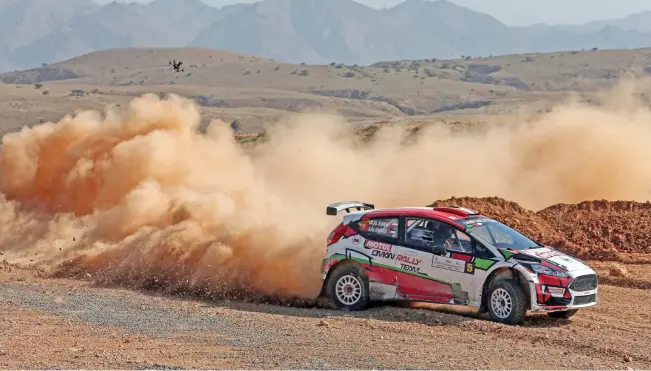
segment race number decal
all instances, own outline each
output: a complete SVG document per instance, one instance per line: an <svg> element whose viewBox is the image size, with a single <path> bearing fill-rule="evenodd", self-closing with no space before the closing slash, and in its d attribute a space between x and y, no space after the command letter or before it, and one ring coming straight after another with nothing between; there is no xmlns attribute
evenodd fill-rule
<svg viewBox="0 0 651 371"><path fill-rule="evenodd" d="M474 275L474 264L471 262L467 262L463 260L434 255L432 262L432 267L440 269L453 271L455 272Z"/></svg>

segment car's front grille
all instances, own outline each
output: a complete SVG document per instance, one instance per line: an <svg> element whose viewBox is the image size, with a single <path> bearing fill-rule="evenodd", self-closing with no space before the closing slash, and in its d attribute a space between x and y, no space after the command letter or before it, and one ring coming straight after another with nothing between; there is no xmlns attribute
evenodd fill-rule
<svg viewBox="0 0 651 371"><path fill-rule="evenodd" d="M582 305L590 303L595 302L596 296L595 294L591 294L589 295L581 296L577 296L574 298L573 305Z"/></svg>
<svg viewBox="0 0 651 371"><path fill-rule="evenodd" d="M597 277L594 273L589 275L585 275L575 278L569 286L570 289L576 291L584 291L593 290L597 288Z"/></svg>

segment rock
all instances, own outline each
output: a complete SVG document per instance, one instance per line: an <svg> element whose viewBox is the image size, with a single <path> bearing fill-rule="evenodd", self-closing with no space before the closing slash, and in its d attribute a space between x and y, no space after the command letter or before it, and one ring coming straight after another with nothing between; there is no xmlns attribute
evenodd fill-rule
<svg viewBox="0 0 651 371"><path fill-rule="evenodd" d="M318 324L318 326L330 327L328 326L330 326L328 322L324 320L321 320Z"/></svg>
<svg viewBox="0 0 651 371"><path fill-rule="evenodd" d="M615 263L610 267L609 274L610 276L617 277L627 277L628 273L627 269L623 266L619 264Z"/></svg>
<svg viewBox="0 0 651 371"><path fill-rule="evenodd" d="M632 358L630 356L626 355L623 357L623 361L629 363L627 362L631 362L632 360Z"/></svg>

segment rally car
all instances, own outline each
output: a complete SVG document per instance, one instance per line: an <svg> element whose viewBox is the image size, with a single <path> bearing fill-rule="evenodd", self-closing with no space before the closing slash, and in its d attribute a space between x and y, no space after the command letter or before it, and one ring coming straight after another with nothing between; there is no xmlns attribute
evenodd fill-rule
<svg viewBox="0 0 651 371"><path fill-rule="evenodd" d="M326 297L332 307L342 310L363 310L372 301L408 300L479 307L480 313L488 312L492 320L511 325L521 324L525 319L527 311L544 312L555 318L570 318L580 309L598 304L598 285L595 271L578 259L548 246L544 246L502 223L463 207L415 207L376 209L372 204L354 201L333 203L327 207L327 215L336 215L346 210L343 220L328 236L326 255L322 262L322 290L320 295Z"/></svg>

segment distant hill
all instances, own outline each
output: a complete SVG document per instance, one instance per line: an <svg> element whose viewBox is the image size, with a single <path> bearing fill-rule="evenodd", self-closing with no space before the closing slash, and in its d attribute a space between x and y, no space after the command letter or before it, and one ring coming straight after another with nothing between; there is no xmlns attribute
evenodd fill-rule
<svg viewBox="0 0 651 371"><path fill-rule="evenodd" d="M442 0L409 0L390 9L376 10L351 0L262 0L257 3L213 8L198 0L155 0L147 5L115 2L100 6L91 0L0 0L0 71L37 67L43 63L52 63L94 51L113 48L190 46L225 50L268 57L292 63L325 64L332 62L366 65L385 60L423 59L428 58L447 59L521 53L565 51L597 48L617 49L651 47L651 12L640 13L621 19L599 21L577 26L553 26L509 27L491 16Z"/></svg>
<svg viewBox="0 0 651 371"><path fill-rule="evenodd" d="M598 90L611 87L624 75L643 77L651 76L651 49L619 50L594 50L539 54L517 54L492 57L445 60L434 59L383 61L367 66L336 64L321 65L291 64L252 55L202 48L125 48L94 52L53 64L25 70L0 74L0 84L34 84L37 89L60 91L75 87L104 94L140 94L146 92L174 92L195 98L202 106L223 109L247 109L251 107L294 112L314 108L332 108L348 116L369 117L423 116L460 113L510 111L527 102L540 102L547 104L572 92L594 96ZM176 72L170 64L173 59L184 62L180 70Z"/></svg>

